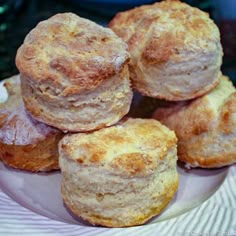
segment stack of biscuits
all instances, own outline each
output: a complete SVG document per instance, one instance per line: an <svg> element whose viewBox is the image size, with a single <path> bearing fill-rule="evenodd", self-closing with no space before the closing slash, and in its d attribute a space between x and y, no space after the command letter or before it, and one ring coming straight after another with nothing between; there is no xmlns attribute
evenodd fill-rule
<svg viewBox="0 0 236 236"><path fill-rule="evenodd" d="M142 224L152 217L160 213L168 204L174 196L178 187L178 174L176 169L177 153L177 140L174 132L154 119L135 119L124 117L129 111L133 95L128 67L130 60L130 55L127 49L127 44L110 29L100 26L95 23L71 13L65 13L56 15L45 21L39 23L26 37L16 56L16 64L20 72L20 79L17 83L18 93L13 95L21 102L22 109L26 118L36 124L35 129L42 133L38 126L42 126L58 131L63 138L52 146L58 150L54 157L55 160L59 158L59 165L62 175L62 196L65 203L72 212L93 224L111 227L122 227ZM13 165L10 161L9 153L1 148L1 159L7 164L15 168L34 171L41 171L47 169L40 168L36 169L30 168L36 160L42 162L42 157L40 153L27 152L35 157L31 159L17 153L13 153L18 162ZM37 143L32 141L33 135L26 125L22 127L35 147L42 143L42 139L37 139ZM5 106L10 103L13 96L5 81L9 96ZM24 142L18 145L24 150L28 143ZM15 137L23 137L19 132L15 132ZM6 122L3 121L2 129L6 129ZM11 130L15 131L16 126L8 126ZM17 142L12 142L9 149L15 146ZM16 109L12 108L9 112L16 113ZM19 124L20 114L16 118ZM25 165L26 160L32 165Z"/></svg>
<svg viewBox="0 0 236 236"><path fill-rule="evenodd" d="M26 37L16 56L16 64L21 74L5 82L9 97L6 103L0 104L0 153L0 158L5 163L16 168L33 171L42 171L60 168L62 175L62 197L67 207L75 214L93 224L111 227L124 227L142 224L162 212L174 196L178 187L178 174L176 168L176 162L178 158L191 166L218 167L236 162L236 157L232 150L235 145L235 89L227 78L221 75L222 51L219 32L216 26L206 13L178 1L168 0L162 2L135 8L125 12L118 13L106 28L72 13L58 14L38 24ZM146 119L127 117L133 99L133 89L139 91L142 95L166 100L165 106L158 107L152 118ZM16 100L21 108L9 105ZM47 150L54 151L44 156ZM22 156L15 151L21 149ZM30 151L39 147L36 151Z"/></svg>

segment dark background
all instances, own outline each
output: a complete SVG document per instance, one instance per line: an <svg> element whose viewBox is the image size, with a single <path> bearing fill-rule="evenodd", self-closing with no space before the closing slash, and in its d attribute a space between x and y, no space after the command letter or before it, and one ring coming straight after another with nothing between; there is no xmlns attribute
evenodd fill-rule
<svg viewBox="0 0 236 236"><path fill-rule="evenodd" d="M114 16L118 11L122 11L133 7L142 4L142 1L131 1L133 0L120 1L124 3L118 3L118 0L114 1L102 0L104 1L86 0L75 1L63 0L10 0L6 1L0 0L0 80L15 74L19 72L15 66L15 57L17 48L21 45L26 35L31 29L35 27L38 22L44 20L57 13L66 12L72 12L78 14L79 16L87 18L105 26ZM222 69L224 73L229 76L236 85L236 26L235 19L225 19L225 14L221 13L228 10L220 8L215 2L221 0L182 0L188 3L210 13L210 17L218 24L221 32L221 36L224 52L223 64ZM149 0L148 3L157 2L155 1ZM220 16L224 14L224 19ZM225 2L233 0L225 0Z"/></svg>

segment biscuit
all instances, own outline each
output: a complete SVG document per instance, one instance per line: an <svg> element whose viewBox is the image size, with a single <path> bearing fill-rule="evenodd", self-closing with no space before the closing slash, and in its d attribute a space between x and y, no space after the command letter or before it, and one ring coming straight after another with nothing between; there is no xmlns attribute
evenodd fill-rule
<svg viewBox="0 0 236 236"><path fill-rule="evenodd" d="M178 157L181 161L185 162L187 167L192 167L215 168L229 165L236 162L236 91L231 82L226 76L222 76L220 84L212 91L208 94L194 100L186 102L178 102L166 105L157 109L154 114L153 117L175 131L178 138Z"/></svg>
<svg viewBox="0 0 236 236"><path fill-rule="evenodd" d="M59 162L62 173L62 196L66 205L72 212L93 224L111 227L123 227L143 224L152 217L162 212L173 197L177 190L178 184L178 174L176 169L177 153L176 146L177 140L175 134L157 121L150 119L134 119L130 118L127 120L124 119L114 126L88 133L68 134L61 141L59 145Z"/></svg>
<svg viewBox="0 0 236 236"><path fill-rule="evenodd" d="M5 164L14 168L35 172L42 171L48 171L56 169L59 169L58 162L58 143L64 134L60 131L37 121L28 114L24 107L21 95L20 82L19 76L17 75L5 80L4 84L8 93L8 98L6 102L0 104L0 158Z"/></svg>
<svg viewBox="0 0 236 236"><path fill-rule="evenodd" d="M222 47L220 41L220 34L218 28L205 12L193 7L179 1L168 0L149 5L145 5L123 12L118 13L112 20L108 26L128 44L129 50L132 60L130 64L131 77L134 88L146 96L172 101L176 101L192 99L202 95L213 89L220 82L220 67L222 63Z"/></svg>
<svg viewBox="0 0 236 236"><path fill-rule="evenodd" d="M41 22L27 35L22 46L17 50L16 63L21 75L23 100L27 109L37 120L65 131L87 131L109 126L117 122L128 112L132 98L132 91L130 84L128 66L130 56L127 50L127 45L111 30L98 25L91 21L80 17L71 13L65 13L56 15L46 20Z"/></svg>

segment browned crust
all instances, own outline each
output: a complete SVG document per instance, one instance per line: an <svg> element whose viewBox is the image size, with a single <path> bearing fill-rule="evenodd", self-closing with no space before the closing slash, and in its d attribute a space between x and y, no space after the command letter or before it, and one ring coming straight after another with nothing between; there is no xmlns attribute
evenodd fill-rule
<svg viewBox="0 0 236 236"><path fill-rule="evenodd" d="M232 164L236 162L236 150L230 152L229 149L232 150L232 147L236 147L236 139L235 128L236 122L234 119L232 114L236 114L236 93L235 91L226 102L223 107L220 113L219 118L219 122L217 126L213 130L209 127L206 131L209 131L209 139L199 140L189 145L185 141L178 143L178 155L180 160L184 162L189 163L194 166L196 162L200 164L198 165L205 168L213 168L220 167ZM234 135L230 141L230 143L227 141L221 143L224 147L224 153L220 153L222 152L212 154L212 156L204 156L204 152L201 156L195 156L190 150L198 149L206 147L211 144L217 142L217 133L227 136ZM204 133L206 130L201 129L203 130L199 133Z"/></svg>
<svg viewBox="0 0 236 236"><path fill-rule="evenodd" d="M230 124L229 120L226 122L228 118L227 114L230 112L233 112L234 105L234 101L230 99L226 102L221 111L219 117L220 127L212 127L212 120L216 119L214 110L210 106L209 108L208 93L207 95L189 101L175 102L165 102L163 107L157 107L154 117L158 120L165 123L170 127L176 131L178 137L182 140L188 140L195 135L199 135L205 132L214 130L214 132L220 131L226 129ZM221 80L229 80L229 78L225 76L221 76ZM229 111L229 107L228 103L231 104L230 111ZM232 124L230 127L230 132L232 132ZM235 96L231 96L232 98Z"/></svg>
<svg viewBox="0 0 236 236"><path fill-rule="evenodd" d="M19 75L6 79L4 83L8 93L8 98L6 102L0 104L0 130L1 134L0 141L0 159L7 165L14 168L24 170L35 172L42 171L48 171L56 169L59 169L58 162L58 144L64 135L63 133L58 130L44 124L40 124L39 122L31 120L32 119L25 111L21 95L21 92Z"/></svg>
<svg viewBox="0 0 236 236"><path fill-rule="evenodd" d="M38 142L40 143L29 145L11 145L5 144L0 142L0 160L2 160L4 164L13 168L34 172L55 170L59 169L58 160L58 150L57 145L62 137L62 133L58 133L60 134L48 136L45 140Z"/></svg>
<svg viewBox="0 0 236 236"><path fill-rule="evenodd" d="M42 83L47 85L51 84L55 88L60 89L64 96L71 93L78 92L84 89L94 89L103 81L110 78L123 68L128 63L129 55L126 50L127 45L110 30L98 25L93 22L78 16L72 13L57 14L47 20L40 22L26 37L23 43L17 52L16 59L16 64L21 74L28 77L37 84ZM117 57L120 61L117 62Z"/></svg>
<svg viewBox="0 0 236 236"><path fill-rule="evenodd" d="M128 176L144 176L149 174L157 169L159 161L165 158L170 149L176 147L177 139L174 133L154 119L134 119L130 118L127 120L123 120L116 125L111 127L102 129L91 133L77 134L70 134L65 136L59 144L61 152L65 156L78 162L79 165L84 166L92 165L101 166L108 165L107 168L111 168ZM109 153L109 149L113 149L111 148L117 149L115 156L110 161ZM127 151L123 154L119 154L119 149L125 149L129 147L136 151L131 152ZM147 153L152 150L156 151L155 156L151 156ZM84 152L87 153L85 156Z"/></svg>
<svg viewBox="0 0 236 236"><path fill-rule="evenodd" d="M102 215L98 215L92 214L88 216L84 217L83 216L73 204L70 199L67 199L67 194L65 194L66 189L65 191L63 184L61 189L62 193L62 197L64 201L64 202L72 212L76 215L81 217L85 220L94 225L98 225L108 227L127 227L136 226L144 224L149 220L155 216L159 215L166 207L173 198L178 188L179 181L178 176L179 175L176 175L176 179L173 179L171 186L166 186L163 192L155 197L157 201L155 202L159 203L159 205L154 206L150 207L149 212L146 214L141 214L133 217L133 219L126 223L118 221L117 219L104 217ZM161 203L160 203L160 199L161 199Z"/></svg>
<svg viewBox="0 0 236 236"><path fill-rule="evenodd" d="M165 103L168 104L165 108L158 108L153 116L171 129L175 131L178 138L178 159L189 164L193 167L214 168L230 165L236 162L236 139L235 127L236 123L235 119L236 107L236 92L232 92L226 100L215 112L209 105L208 95L202 97L191 101L175 103ZM212 154L209 154L208 148L214 144L216 149L218 146L220 151L212 150ZM229 81L229 77L223 76L222 79ZM233 86L231 83L232 89L233 91Z"/></svg>
<svg viewBox="0 0 236 236"><path fill-rule="evenodd" d="M235 129L236 121L234 116L233 118L233 113L235 116L236 112L236 92L234 93L233 93L222 108L219 119L220 121L217 128L223 132L223 134L228 135L226 134L231 134Z"/></svg>
<svg viewBox="0 0 236 236"><path fill-rule="evenodd" d="M111 163L111 166L115 169L121 170L127 172L131 176L139 175L143 173L147 173L148 171L152 171L157 168L157 162L154 161L152 157L146 154L137 152L137 153L122 154L115 158L114 162ZM159 158L162 159L163 157Z"/></svg>
<svg viewBox="0 0 236 236"><path fill-rule="evenodd" d="M189 39L219 40L219 31L207 13L179 1L161 1L163 2L158 2L151 5L146 5L123 12L118 13L109 24L109 27L128 43L130 51L135 51L137 45L142 45L141 57L147 64L159 64L167 62L171 57L178 61L179 50L183 50L188 43L190 45L194 43ZM165 26L165 29L157 30L155 28L155 24ZM172 23L176 25L175 29L170 28ZM149 32L152 35L148 38Z"/></svg>

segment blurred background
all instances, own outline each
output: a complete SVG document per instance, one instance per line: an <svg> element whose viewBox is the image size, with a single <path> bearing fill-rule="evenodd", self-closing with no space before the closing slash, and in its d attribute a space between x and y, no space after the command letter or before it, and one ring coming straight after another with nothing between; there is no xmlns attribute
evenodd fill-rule
<svg viewBox="0 0 236 236"><path fill-rule="evenodd" d="M96 22L104 26L112 19L117 12L122 11L144 4L158 2L151 0L69 0L0 0L0 80L1 80L17 73L18 73L15 63L15 57L17 48L21 45L26 35L31 29L35 27L38 22L44 20L57 13L66 12L72 12ZM223 65L222 67L223 73L229 76L236 86L236 0L182 0L182 1L199 8L209 13L211 17L219 27L224 51Z"/></svg>

